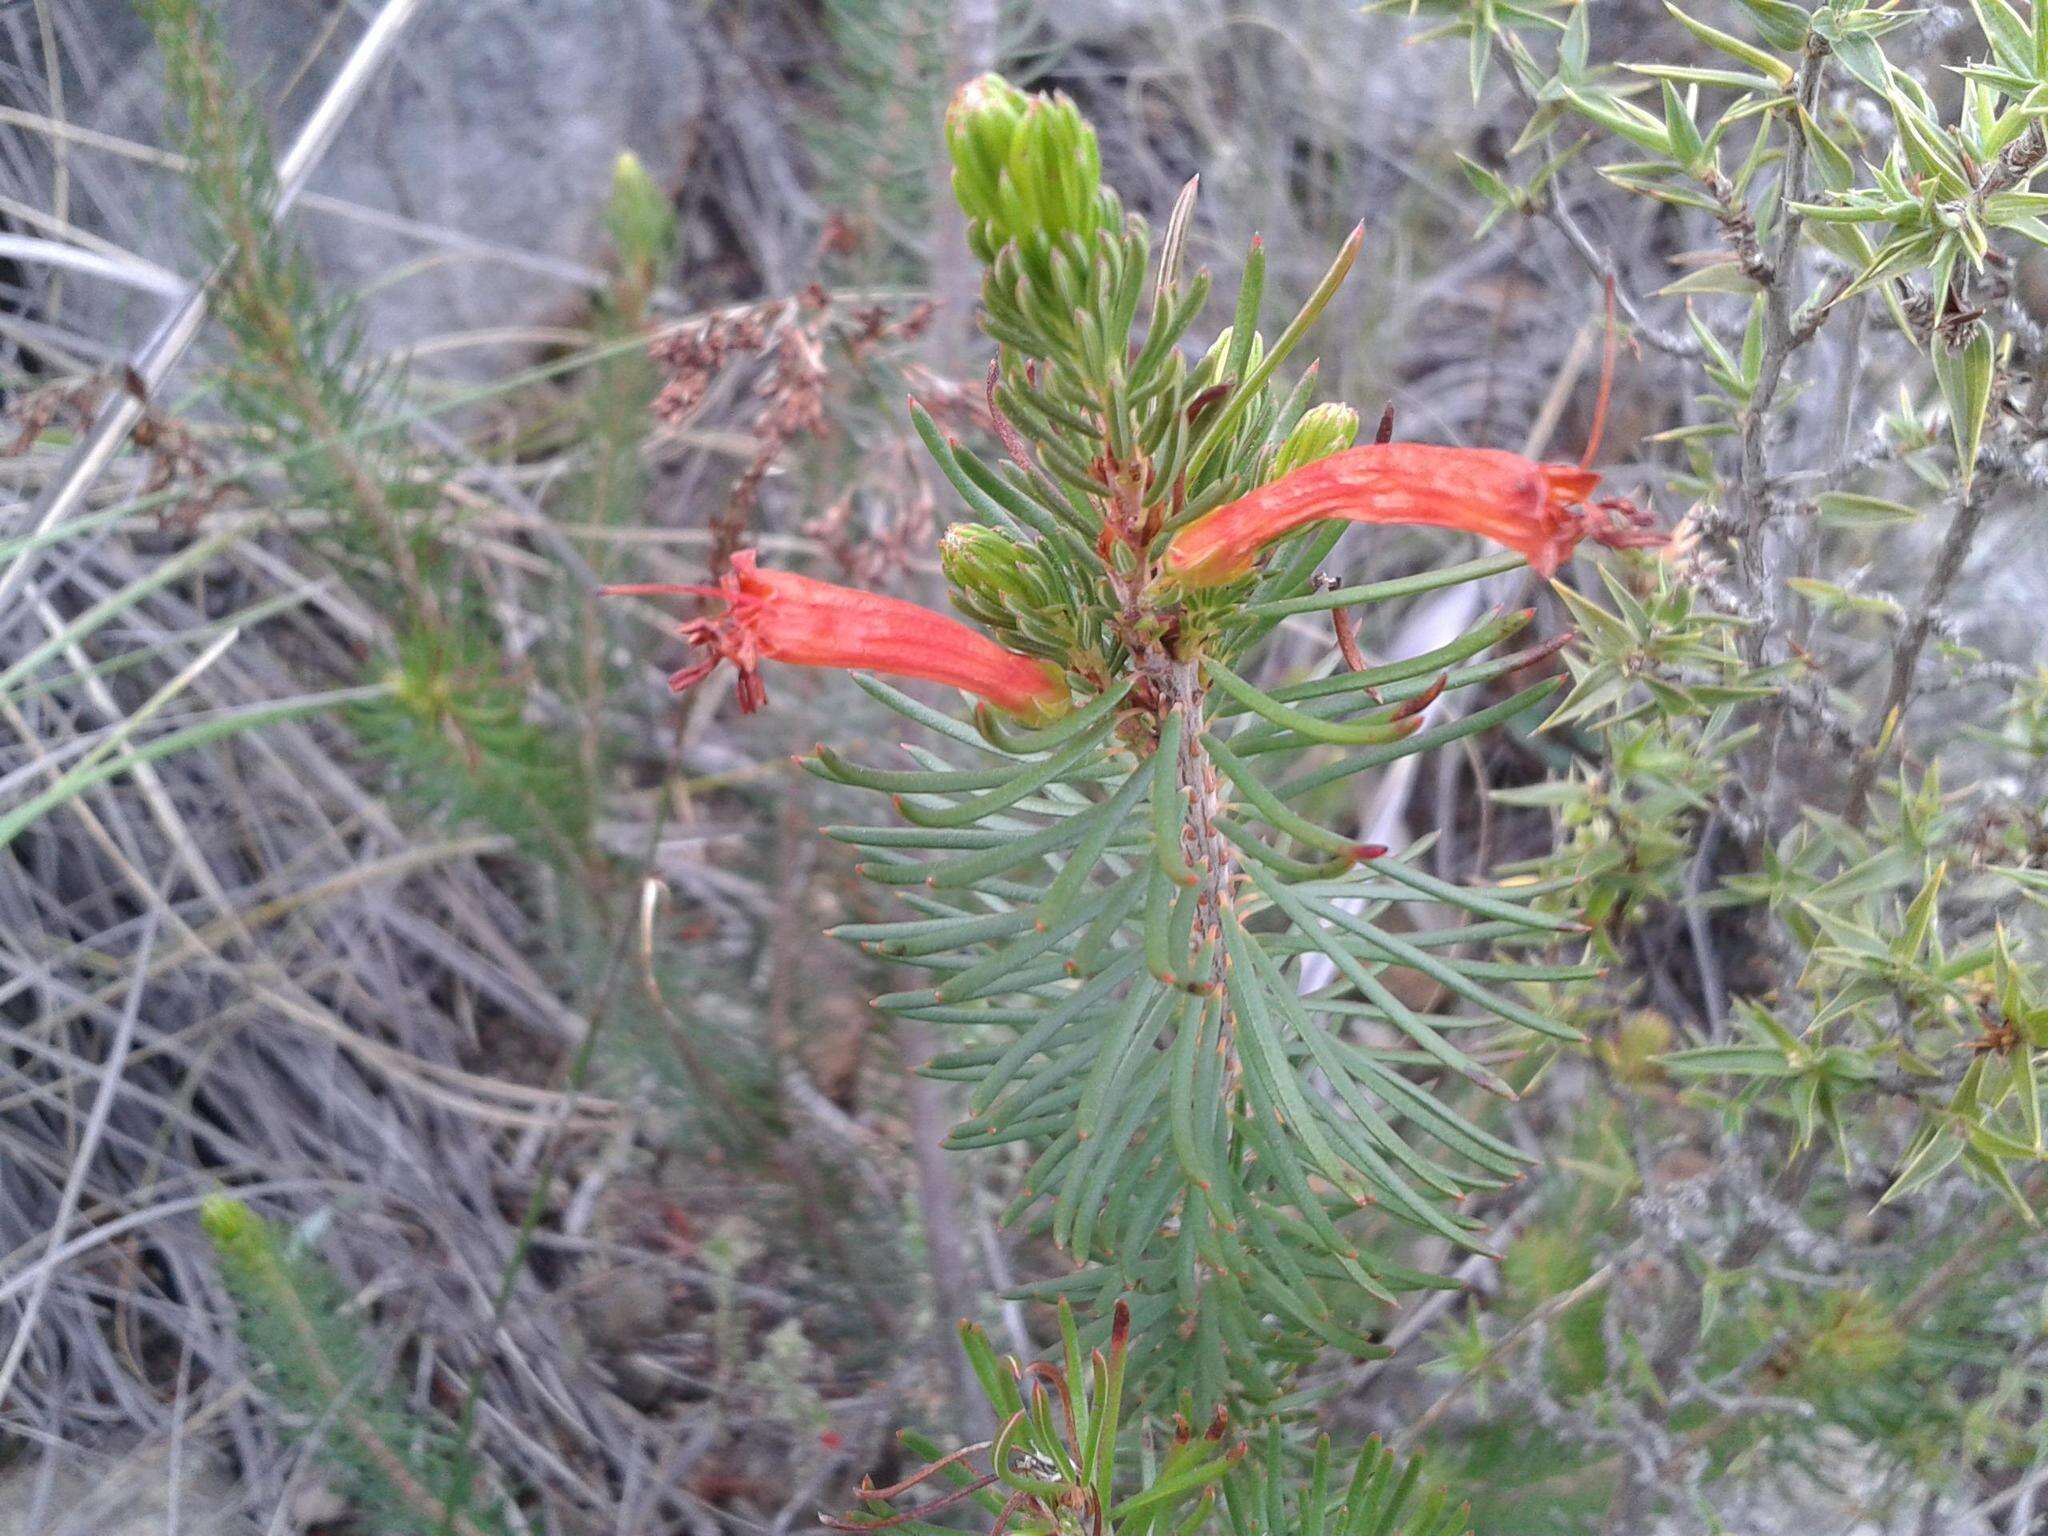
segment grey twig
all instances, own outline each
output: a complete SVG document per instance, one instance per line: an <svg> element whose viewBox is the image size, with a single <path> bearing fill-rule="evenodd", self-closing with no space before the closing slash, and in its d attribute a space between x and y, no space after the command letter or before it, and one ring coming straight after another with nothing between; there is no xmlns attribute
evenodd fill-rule
<svg viewBox="0 0 2048 1536"><path fill-rule="evenodd" d="M1987 499L1981 484L1964 495L1939 548L1933 570L1893 649L1886 693L1874 717L1871 738L1853 769L1843 813L1852 826L1860 824L1867 811L1869 796L1899 722L1910 705L1918 663L1941 610L1963 566L1987 511Z"/></svg>
<svg viewBox="0 0 2048 1536"><path fill-rule="evenodd" d="M1796 207L1808 196L1808 160L1805 137L1795 126L1789 137L1781 183L1779 235L1770 257L1771 280L1765 287L1764 339L1755 384L1739 424L1740 438L1735 490L1739 508L1739 563L1748 594L1764 620L1744 638L1753 662L1764 659L1773 642L1781 642L1778 574L1770 529L1775 503L1767 460L1767 439L1786 364L1817 328L1817 319L1793 314L1791 292L1798 279L1799 240L1804 222ZM1827 47L1816 39L1810 44L1795 85L1799 106L1809 111L1818 96L1824 74Z"/></svg>
<svg viewBox="0 0 2048 1536"><path fill-rule="evenodd" d="M37 1263L16 1329L4 1360L0 1360L0 1402L7 1401L9 1388L25 1354L52 1279L65 1256L67 1235L120 1086L150 974L149 962L159 926L160 908L146 912L126 1000L100 1073L100 1082L78 1143L41 1258Z"/></svg>
<svg viewBox="0 0 2048 1536"><path fill-rule="evenodd" d="M1705 351L1696 339L1660 328L1646 318L1619 278L1615 263L1598 249L1576 221L1560 192L1552 195L1542 211L1596 278L1604 282L1613 281L1616 303L1628 320L1634 332L1658 351L1682 360L1697 360Z"/></svg>

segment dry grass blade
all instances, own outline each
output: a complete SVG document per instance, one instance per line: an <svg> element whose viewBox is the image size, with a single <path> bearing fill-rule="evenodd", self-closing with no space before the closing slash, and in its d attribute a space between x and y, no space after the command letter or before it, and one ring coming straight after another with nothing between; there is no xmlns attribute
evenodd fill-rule
<svg viewBox="0 0 2048 1536"><path fill-rule="evenodd" d="M4 1402L35 1326L85 1185L92 1160L105 1131L134 1039L136 1025L147 984L147 960L155 945L159 917L153 909L148 915L138 946L141 962L132 974L127 1001L121 1012L106 1060L99 1066L100 1079L71 1168L59 1199L56 1219L49 1232L46 1251L33 1270L33 1278L5 1356L0 1359L0 1402Z"/></svg>

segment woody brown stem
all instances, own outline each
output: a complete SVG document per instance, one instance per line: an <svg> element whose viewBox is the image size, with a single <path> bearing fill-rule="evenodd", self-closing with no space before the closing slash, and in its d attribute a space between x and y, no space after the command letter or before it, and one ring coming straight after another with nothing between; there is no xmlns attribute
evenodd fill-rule
<svg viewBox="0 0 2048 1536"><path fill-rule="evenodd" d="M1205 749L1201 726L1205 691L1196 661L1171 661L1164 670L1166 708L1181 712L1183 719L1175 781L1187 804L1182 824L1183 854L1198 876L1198 909L1195 928L1198 940L1207 935L1210 945L1207 985L1220 990L1224 980L1224 953L1220 930L1237 871L1234 850L1215 825L1223 805L1220 777Z"/></svg>
<svg viewBox="0 0 2048 1536"><path fill-rule="evenodd" d="M1178 655L1179 614L1156 606L1150 561L1140 561L1131 572L1110 571L1118 602L1118 627L1131 657L1131 668L1143 679L1159 720L1176 711L1183 716L1175 783L1185 804L1181 818L1184 859L1197 873L1199 906L1194 930L1197 952L1206 941L1210 948L1208 973L1202 984L1211 990L1221 990L1225 969L1221 923L1237 873L1236 853L1216 825L1223 808L1221 779L1205 749L1202 731L1207 690L1198 659ZM1145 534L1142 476L1125 475L1109 527L1139 544Z"/></svg>

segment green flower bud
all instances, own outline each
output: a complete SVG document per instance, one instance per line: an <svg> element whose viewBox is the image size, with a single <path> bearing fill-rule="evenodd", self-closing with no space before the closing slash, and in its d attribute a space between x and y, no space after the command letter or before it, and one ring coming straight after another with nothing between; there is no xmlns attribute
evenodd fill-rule
<svg viewBox="0 0 2048 1536"><path fill-rule="evenodd" d="M232 1255L244 1255L261 1246L264 1235L264 1224L243 1202L221 1194L210 1194L203 1199L200 1210L201 1226L218 1250Z"/></svg>
<svg viewBox="0 0 2048 1536"><path fill-rule="evenodd" d="M1280 447L1274 461L1273 475L1276 479L1304 466L1349 448L1356 440L1360 424L1359 412L1340 402L1329 402L1314 407L1304 414Z"/></svg>
<svg viewBox="0 0 2048 1536"><path fill-rule="evenodd" d="M970 221L971 240L979 256L988 261L1006 245L1038 236L1054 238L1071 233L1088 239L1101 221L1100 155L1096 135L1070 99L1059 93L1027 96L998 75L986 74L964 85L948 108L946 130L956 198Z"/></svg>
<svg viewBox="0 0 2048 1536"><path fill-rule="evenodd" d="M674 238L675 218L672 202L631 152L623 152L615 163L606 222L623 268L631 273L654 268L665 256Z"/></svg>
<svg viewBox="0 0 2048 1536"><path fill-rule="evenodd" d="M989 221L996 217L999 204L999 183L1007 164L1011 145L1030 100L999 74L986 73L966 83L955 95L946 113L945 136L954 168L953 186L957 200L971 221Z"/></svg>
<svg viewBox="0 0 2048 1536"><path fill-rule="evenodd" d="M1029 553L1019 541L1000 529L985 525L961 523L950 526L941 541L939 552L941 567L950 584L964 595L999 604L1003 596L1024 602L1031 593L1020 572Z"/></svg>
<svg viewBox="0 0 2048 1536"><path fill-rule="evenodd" d="M1011 648L1057 659L1065 657L1072 639L1073 613L1037 547L992 526L965 523L952 525L939 543L940 566L951 587L955 606L991 630Z"/></svg>
<svg viewBox="0 0 2048 1536"><path fill-rule="evenodd" d="M1191 379L1201 386L1208 386L1231 381L1224 378L1224 371L1233 340L1234 327L1225 327L1192 370ZM1264 335L1255 332L1246 366L1246 373L1255 372L1264 358Z"/></svg>

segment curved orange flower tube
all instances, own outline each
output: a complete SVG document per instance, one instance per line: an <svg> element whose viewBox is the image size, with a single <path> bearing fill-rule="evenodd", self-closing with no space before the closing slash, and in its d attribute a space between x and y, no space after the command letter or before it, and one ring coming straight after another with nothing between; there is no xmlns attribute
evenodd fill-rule
<svg viewBox="0 0 2048 1536"><path fill-rule="evenodd" d="M719 599L728 604L724 614L682 622L676 633L706 654L670 676L670 689L680 692L707 678L722 661L732 661L738 674L737 695L743 713L753 713L768 702L758 665L765 660L805 666L859 669L956 686L1031 724L1043 724L1066 713L1072 703L1061 672L1051 663L1014 653L957 620L910 602L781 571L759 569L753 549L734 552L729 571L716 585L634 584L605 587L603 595L698 596Z"/></svg>
<svg viewBox="0 0 2048 1536"><path fill-rule="evenodd" d="M1257 552L1274 540L1308 523L1337 518L1360 523L1433 526L1471 532L1518 552L1543 576L1552 576L1584 537L1612 547L1649 547L1663 543L1666 536L1649 528L1647 515L1625 500L1589 500L1601 477L1585 467L1535 461L1511 452L1406 443L1375 443L1344 450L1294 471L1192 522L1176 536L1165 555L1165 570L1187 587L1215 586L1248 575Z"/></svg>

